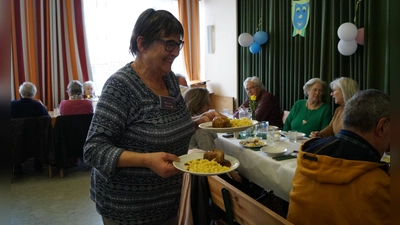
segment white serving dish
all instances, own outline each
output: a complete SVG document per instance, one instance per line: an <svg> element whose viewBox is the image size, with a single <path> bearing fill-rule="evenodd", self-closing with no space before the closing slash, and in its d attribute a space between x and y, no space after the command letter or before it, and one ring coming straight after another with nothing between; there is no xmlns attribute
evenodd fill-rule
<svg viewBox="0 0 400 225"><path fill-rule="evenodd" d="M297 132L297 140L302 139L304 136L305 138L305 133L299 132ZM285 135L287 138L288 136L288 132L284 131L283 133L282 131L283 135Z"/></svg>
<svg viewBox="0 0 400 225"><path fill-rule="evenodd" d="M269 156L274 157L282 155L286 152L287 152L287 149L283 147L277 146L265 146L261 148L261 152L262 151L268 155Z"/></svg>

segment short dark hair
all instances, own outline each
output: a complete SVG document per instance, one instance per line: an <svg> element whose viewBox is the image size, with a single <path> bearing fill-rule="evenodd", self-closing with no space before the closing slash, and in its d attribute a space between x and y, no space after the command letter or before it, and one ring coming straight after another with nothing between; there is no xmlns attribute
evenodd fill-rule
<svg viewBox="0 0 400 225"><path fill-rule="evenodd" d="M155 41L159 39L164 36L168 36L176 34L180 35L182 40L184 36L184 30L182 24L175 18L173 14L165 10L156 10L149 8L140 14L133 29L130 41L130 53L135 56L138 52L137 39L139 36L143 36L143 45L147 47Z"/></svg>

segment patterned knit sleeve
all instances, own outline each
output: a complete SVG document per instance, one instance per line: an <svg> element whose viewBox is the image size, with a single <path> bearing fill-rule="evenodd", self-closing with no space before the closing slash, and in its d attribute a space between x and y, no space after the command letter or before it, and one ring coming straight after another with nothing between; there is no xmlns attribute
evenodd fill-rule
<svg viewBox="0 0 400 225"><path fill-rule="evenodd" d="M84 148L84 158L85 162L106 174L110 175L117 172L117 166L116 166L120 156L124 150L121 146L120 140L125 129L125 126L129 112L128 102L129 98L127 93L129 82L124 81L124 77L117 74L113 74L104 85L101 96L97 104L95 113L93 117Z"/></svg>

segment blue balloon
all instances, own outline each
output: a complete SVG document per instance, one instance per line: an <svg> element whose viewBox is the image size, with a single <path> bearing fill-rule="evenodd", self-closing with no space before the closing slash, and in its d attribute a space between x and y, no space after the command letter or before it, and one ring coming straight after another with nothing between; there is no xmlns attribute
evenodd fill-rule
<svg viewBox="0 0 400 225"><path fill-rule="evenodd" d="M266 32L262 31L259 31L255 33L253 37L254 37L254 41L261 45L262 44L266 43L268 40L268 36Z"/></svg>
<svg viewBox="0 0 400 225"><path fill-rule="evenodd" d="M249 47L250 52L254 54L257 54L260 50L260 46L257 42L253 42Z"/></svg>

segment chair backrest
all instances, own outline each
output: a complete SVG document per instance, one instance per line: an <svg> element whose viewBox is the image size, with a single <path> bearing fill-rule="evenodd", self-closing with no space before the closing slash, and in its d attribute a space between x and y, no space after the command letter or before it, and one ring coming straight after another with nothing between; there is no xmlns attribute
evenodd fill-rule
<svg viewBox="0 0 400 225"><path fill-rule="evenodd" d="M288 116L290 112L291 111L284 110L282 118L283 125L285 123L286 119Z"/></svg>
<svg viewBox="0 0 400 225"><path fill-rule="evenodd" d="M11 144L12 164L16 165L20 164L24 162L29 158L35 158L40 160L41 162L49 164L53 162L54 158L53 137L53 132L51 122L51 118L48 116L41 116L39 117L35 117L19 118L11 119Z"/></svg>
<svg viewBox="0 0 400 225"><path fill-rule="evenodd" d="M230 184L221 178L217 176L208 176L208 181L212 200L216 205L227 213L228 221L230 216L230 214L234 218L236 222L242 225L254 225L267 224L271 225L292 224L284 218L279 215L265 206L255 200ZM227 199L228 194L230 197ZM228 200L228 205L226 205L227 201Z"/></svg>
<svg viewBox="0 0 400 225"><path fill-rule="evenodd" d="M91 122L93 114L82 114L78 115L57 116L54 127L54 137L55 155L57 167L62 168L67 166L70 158L79 157L83 157L83 148Z"/></svg>
<svg viewBox="0 0 400 225"><path fill-rule="evenodd" d="M223 109L229 109L229 113L233 113L234 109L234 98L232 97L218 95L214 94L210 94L210 108L214 109L219 112L222 112Z"/></svg>

